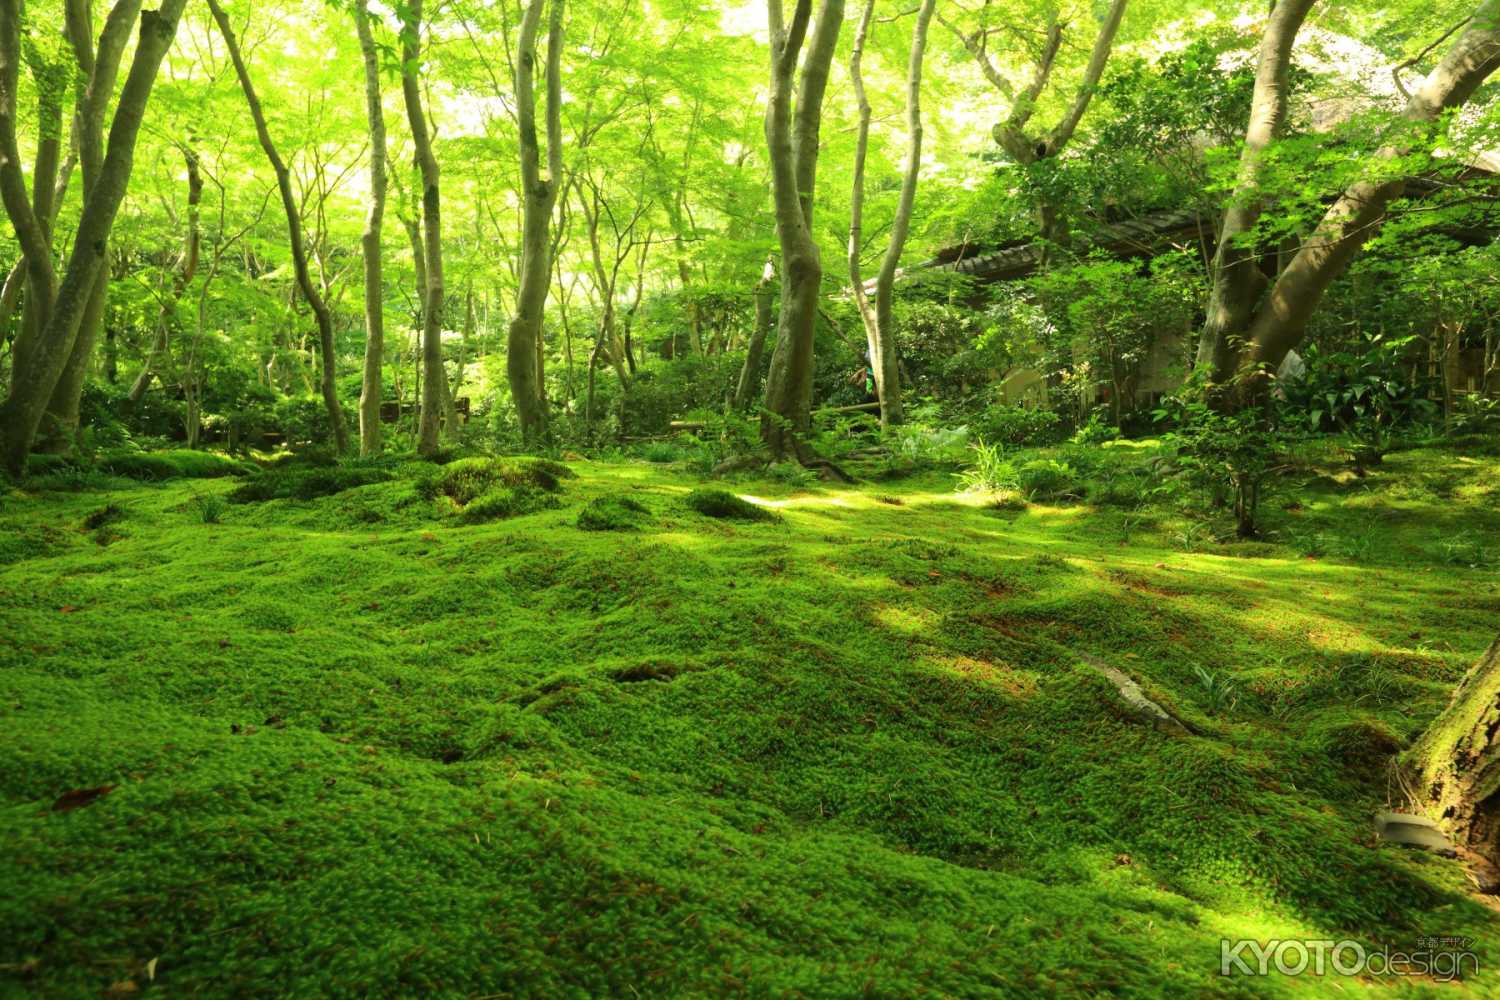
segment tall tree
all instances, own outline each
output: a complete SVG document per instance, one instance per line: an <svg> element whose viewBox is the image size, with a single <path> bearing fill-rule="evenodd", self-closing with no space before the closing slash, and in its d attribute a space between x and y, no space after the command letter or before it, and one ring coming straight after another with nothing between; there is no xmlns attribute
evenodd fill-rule
<svg viewBox="0 0 1500 1000"><path fill-rule="evenodd" d="M85 198L99 174L104 156L104 124L108 101L112 95L123 47L140 10L139 0L114 6L107 16L96 47L92 40L92 9L87 0L65 0L65 30L77 63L79 87L75 91L74 133L77 138ZM43 430L48 444L56 450L70 443L79 421L79 409L84 381L103 320L111 268L111 256L107 246L103 249L103 259L84 309L74 343L48 404ZM66 185L66 168L59 184Z"/></svg>
<svg viewBox="0 0 1500 1000"><path fill-rule="evenodd" d="M1234 254L1226 262L1238 270L1233 278L1215 275L1215 298L1199 349L1199 360L1215 382L1223 384L1244 375L1233 398L1241 403L1254 399L1265 385L1264 373L1275 372L1290 350L1300 343L1308 323L1331 283L1380 227L1391 204L1404 193L1408 179L1402 158L1429 140L1444 112L1462 105L1500 65L1500 0L1483 0L1449 51L1406 101L1401 139L1380 148L1366 177L1345 188L1273 283L1260 282ZM1244 202L1253 205L1254 164L1261 158L1268 114L1276 107L1276 74L1265 68L1257 74L1255 107L1263 114L1252 119L1242 160L1252 165L1242 172L1242 184L1248 178L1252 193ZM1267 36L1288 23L1298 9L1309 8L1314 0L1283 0L1268 23ZM1237 235L1232 227L1243 225L1241 204L1232 202L1224 227L1231 239ZM1277 43L1290 47L1291 38ZM1269 54L1263 44L1262 61Z"/></svg>
<svg viewBox="0 0 1500 1000"><path fill-rule="evenodd" d="M861 269L865 172L872 108L867 98L861 65L866 38L874 14L875 0L866 0L851 56L850 71L858 106L858 118L848 255L849 271L854 298L866 333L868 354L874 374L882 427L903 422L903 412L895 338L892 297L897 268L909 232L921 162L923 132L920 107L921 76L929 28L936 0L925 0L919 7L911 41L906 86L906 107L908 142L899 201L891 226L890 239L877 275L874 305L869 299Z"/></svg>
<svg viewBox="0 0 1500 1000"><path fill-rule="evenodd" d="M0 412L0 459L9 475L20 476L44 412L67 365L106 256L109 236L131 175L136 141L160 65L174 38L185 0L164 0L158 10L141 12L139 38L110 126L108 144L86 194L64 273L46 320L24 354L15 353L10 392ZM27 199L19 164L15 119L20 10L18 0L0 0L0 196L29 264L43 287L52 287L56 279L48 240ZM118 66L118 51L106 52L101 44L90 85L90 102L108 100L102 78ZM129 24L136 19L124 0L120 19ZM118 23L112 10L111 25Z"/></svg>
<svg viewBox="0 0 1500 1000"><path fill-rule="evenodd" d="M819 249L811 229L823 99L844 12L844 0L821 0L810 42L807 38L812 0L797 0L789 24L784 17L783 0L769 0L770 56L770 89L765 116L765 133L770 157L775 220L782 261L780 310L761 426L762 438L775 456L809 457L802 439L809 429L815 322L823 272ZM799 81L796 77L798 59L805 41L809 42Z"/></svg>
<svg viewBox="0 0 1500 1000"><path fill-rule="evenodd" d="M359 411L360 455L367 456L378 454L382 449L381 404L383 393L384 335L383 309L384 292L381 238L388 183L386 130L382 105L379 61L371 27L367 0L355 0L354 18L362 55L369 140L370 199L361 243L364 278L364 312L366 332Z"/></svg>
<svg viewBox="0 0 1500 1000"><path fill-rule="evenodd" d="M564 0L551 0L545 80L546 99L547 173L542 175L536 123L536 103L534 82L537 42L541 11L547 0L531 0L522 19L515 63L515 88L523 210L522 261L515 315L509 329L507 375L525 444L534 445L547 434L547 418L541 362L542 324L551 271L549 227L562 180L561 59Z"/></svg>
<svg viewBox="0 0 1500 1000"><path fill-rule="evenodd" d="M992 60L987 43L995 28L985 22L969 33L944 18L938 19L960 39L991 85L1010 101L1008 116L994 126L993 137L1015 162L1029 166L1058 156L1073 138L1090 105L1106 69L1129 0L1112 0L1101 22L1077 91L1065 112L1049 131L1029 131L1036 108L1051 83L1057 59L1063 47L1065 26L1056 7L1051 8L1044 39L1031 81L1019 90ZM1046 241L1059 242L1066 238L1067 227L1056 202L1043 192L1035 196L1039 233Z"/></svg>
<svg viewBox="0 0 1500 1000"><path fill-rule="evenodd" d="M431 456L437 452L443 417L443 402L448 396L441 342L445 298L440 207L439 166L433 151L427 120L422 105L419 79L422 0L409 0L399 8L402 22L402 90L422 185L421 199L425 285L423 293L422 355L424 368L421 409L417 449L420 455Z"/></svg>
<svg viewBox="0 0 1500 1000"><path fill-rule="evenodd" d="M220 0L209 0L210 11L222 34L253 121L259 142L276 178L288 227L289 243L298 288L314 314L318 330L321 367L320 389L333 433L335 449L342 454L348 450L348 436L336 388L336 358L332 311L311 275L299 204L292 187L289 170L278 152L270 132L234 30Z"/></svg>

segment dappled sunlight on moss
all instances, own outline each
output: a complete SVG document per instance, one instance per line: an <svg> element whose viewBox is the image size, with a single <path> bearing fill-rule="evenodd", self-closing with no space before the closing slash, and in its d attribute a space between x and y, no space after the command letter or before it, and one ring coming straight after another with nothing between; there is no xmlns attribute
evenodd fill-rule
<svg viewBox="0 0 1500 1000"><path fill-rule="evenodd" d="M61 535L0 567L0 715L6 836L16 847L0 876L23 889L0 924L69 983L95 983L97 957L160 951L199 992L247 991L281 961L378 992L411 991L413 982L516 983L556 994L620 995L647 978L682 996L717 992L703 971L731 963L806 995L856 995L872 974L890 995L1116 991L1164 977L1213 992L1220 935L1397 938L1435 930L1478 937L1484 962L1497 960L1494 917L1464 898L1456 865L1370 846L1368 821L1387 791L1362 742L1404 740L1441 707L1451 684L1493 629L1496 570L1305 559L1285 544L1259 559L1179 549L1164 528L1121 544L1111 518L1081 504L999 513L921 482L798 493L756 482L733 490L779 510L779 523L718 522L682 506L697 481L661 467L580 461L555 510L467 526L421 505L395 506L404 482L374 484L327 498L234 508L216 525L190 519L187 491L229 488L218 480L14 501L0 515L0 527ZM1120 668L1202 735L1169 739L1122 716L1111 685L1078 667L1082 651ZM578 531L578 511L604 496L630 497L646 510L633 532ZM109 500L125 507L127 535L102 548L77 526ZM52 817L44 807L64 789L118 785L90 808ZM1485 508L1434 499L1456 523L1488 524ZM357 960L375 912L387 944ZM1307 992L1306 983L1272 978L1265 992ZM1346 509L1333 499L1322 516L1336 530ZM1230 684L1216 701L1198 670ZM1417 473L1441 462L1400 456ZM1031 969L1068 969L1039 985Z"/></svg>

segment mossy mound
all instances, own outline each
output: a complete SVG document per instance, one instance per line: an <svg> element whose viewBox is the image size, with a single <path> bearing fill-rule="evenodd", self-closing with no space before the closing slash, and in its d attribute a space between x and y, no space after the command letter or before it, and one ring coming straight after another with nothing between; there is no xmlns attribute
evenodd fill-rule
<svg viewBox="0 0 1500 1000"><path fill-rule="evenodd" d="M650 519L649 509L630 496L606 495L592 500L580 510L575 523L579 529L589 531L628 531L637 530Z"/></svg>
<svg viewBox="0 0 1500 1000"><path fill-rule="evenodd" d="M685 506L698 513L712 518L751 521L770 521L778 519L775 512L751 503L732 493L719 489L698 489L689 493L684 499Z"/></svg>
<svg viewBox="0 0 1500 1000"><path fill-rule="evenodd" d="M262 470L228 494L228 500L237 503L248 503L287 499L304 501L338 494L348 490L394 479L397 473L387 467L351 464L327 467L291 465Z"/></svg>
<svg viewBox="0 0 1500 1000"><path fill-rule="evenodd" d="M483 495L501 487L507 488L526 487L550 493L560 490L560 480L575 475L566 466L546 460L475 457L455 460L443 466L439 472L423 481L418 487L424 495L433 498L445 496L461 507L465 507Z"/></svg>
<svg viewBox="0 0 1500 1000"><path fill-rule="evenodd" d="M115 451L102 454L92 461L66 455L34 454L28 457L27 471L30 476L44 478L85 476L90 472L148 482L163 481L181 478L215 478L246 475L254 472L256 467L218 453L185 449L159 451Z"/></svg>
<svg viewBox="0 0 1500 1000"><path fill-rule="evenodd" d="M470 524L521 516L560 507L561 500L552 493L531 484L522 483L510 486L494 486L465 505L460 513L460 520Z"/></svg>

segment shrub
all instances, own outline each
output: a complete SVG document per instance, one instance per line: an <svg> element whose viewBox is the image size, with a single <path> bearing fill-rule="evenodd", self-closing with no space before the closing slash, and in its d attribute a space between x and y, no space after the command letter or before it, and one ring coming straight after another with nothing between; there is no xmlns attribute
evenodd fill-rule
<svg viewBox="0 0 1500 1000"><path fill-rule="evenodd" d="M1120 436L1120 429L1109 422L1100 413L1096 411L1091 413L1087 421L1077 429L1070 439L1073 444L1082 445L1095 445L1110 441L1117 440Z"/></svg>
<svg viewBox="0 0 1500 1000"><path fill-rule="evenodd" d="M972 422L973 429L986 440L1014 446L1049 444L1056 439L1060 420L1056 413L1049 410L1016 406L998 405L989 408L975 417Z"/></svg>
<svg viewBox="0 0 1500 1000"><path fill-rule="evenodd" d="M1022 494L1029 500L1036 501L1056 500L1076 497L1078 493L1076 472L1068 463L1051 459L1036 459L1020 465L1015 474L1016 484Z"/></svg>
<svg viewBox="0 0 1500 1000"><path fill-rule="evenodd" d="M645 460L652 463L663 464L677 461L680 456L678 448L669 442L661 441L654 441L646 444L641 453Z"/></svg>
<svg viewBox="0 0 1500 1000"><path fill-rule="evenodd" d="M776 513L751 503L728 491L715 489L701 489L690 492L683 501L687 507L705 516L721 519L729 519L753 521L768 521L776 519Z"/></svg>
<svg viewBox="0 0 1500 1000"><path fill-rule="evenodd" d="M579 529L590 531L634 531L650 516L647 508L633 497L612 495L594 498L578 514L576 524Z"/></svg>
<svg viewBox="0 0 1500 1000"><path fill-rule="evenodd" d="M1256 533L1256 512L1264 489L1284 466L1287 438L1258 411L1246 410L1226 415L1215 411L1205 403L1197 401L1181 405L1177 420L1178 429L1164 439L1177 447L1177 459L1188 479L1207 493L1214 503L1232 502L1239 538L1249 538Z"/></svg>

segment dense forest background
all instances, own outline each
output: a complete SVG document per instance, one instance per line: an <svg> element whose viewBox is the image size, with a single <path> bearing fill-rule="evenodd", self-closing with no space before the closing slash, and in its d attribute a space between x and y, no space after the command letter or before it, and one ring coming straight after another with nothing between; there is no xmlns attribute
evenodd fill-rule
<svg viewBox="0 0 1500 1000"><path fill-rule="evenodd" d="M1301 325L1285 420L1309 430L1353 431L1377 440L1399 421L1483 421L1500 378L1493 171L1500 146L1485 68L1414 134L1408 98L1454 46L1489 29L1470 3L1294 4L1268 16L1264 5L1070 2L800 5L774 30L763 5L576 1L565 8L455 2L431 7L232 1L187 6L153 81L97 288L89 287L36 433L42 451L170 445L372 451L465 442L495 448L633 449L676 428L716 442L715 459L773 437L757 416L784 423L821 455L852 447L879 422L910 450L975 439L1023 442L1162 427L1164 401L1188 380L1238 270L1273 283L1349 187L1402 180L1386 215L1357 223L1358 253ZM86 70L112 40L126 105L131 3L105 14L81 0L6 3L7 207L18 226L0 310L13 417L32 383L27 355L78 241L86 193L119 123ZM809 300L794 286L805 259L778 235L777 155L795 159L807 240L822 269ZM1279 78L1256 81L1276 31L1299 19ZM1271 83L1283 105L1269 147L1255 139ZM785 92L788 148L778 153L767 110ZM50 247L51 278L27 271L24 245ZM887 394L886 412L828 412L871 402ZM777 373L780 344L798 372Z"/></svg>

